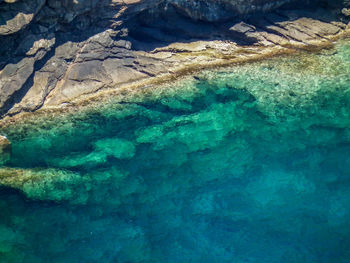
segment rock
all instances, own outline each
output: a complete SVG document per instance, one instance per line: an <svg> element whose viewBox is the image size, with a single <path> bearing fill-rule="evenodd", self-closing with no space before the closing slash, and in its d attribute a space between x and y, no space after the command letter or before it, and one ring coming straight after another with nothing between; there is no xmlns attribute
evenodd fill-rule
<svg viewBox="0 0 350 263"><path fill-rule="evenodd" d="M0 165L2 165L7 162L10 158L11 154L11 143L7 138L7 137L0 135Z"/></svg>
<svg viewBox="0 0 350 263"><path fill-rule="evenodd" d="M116 137L114 138L109 138L100 140L96 142L94 146L95 150L105 154L105 155L109 155L114 157L118 159L128 159L132 158L135 154L136 149L134 144L132 142L122 139Z"/></svg>
<svg viewBox="0 0 350 263"><path fill-rule="evenodd" d="M346 16L350 16L350 8L343 8L341 12L342 12L342 14Z"/></svg>
<svg viewBox="0 0 350 263"><path fill-rule="evenodd" d="M236 0L196 0L192 1L182 0L168 0L169 3L177 8L181 12L194 19L198 20L202 20L211 22L223 20L251 13L258 12L267 12L277 8L285 4L299 1L293 0L267 1L248 0L244 1Z"/></svg>
<svg viewBox="0 0 350 263"><path fill-rule="evenodd" d="M37 35L30 35L26 36L22 42L19 45L16 51L15 52L20 55L33 56L38 53L39 50L49 51L51 48L55 43L55 39L53 33L46 38L43 38L43 36Z"/></svg>
<svg viewBox="0 0 350 263"><path fill-rule="evenodd" d="M240 22L231 27L229 30L233 37L234 37L243 41L253 43L257 41L256 36L256 28L253 26L243 22Z"/></svg>
<svg viewBox="0 0 350 263"><path fill-rule="evenodd" d="M7 22L5 24L1 23L0 28L0 35L8 35L13 34L23 29L30 24L45 2L45 0L29 0L15 1L5 1L6 4L0 4L0 9L1 19L3 19Z"/></svg>
<svg viewBox="0 0 350 263"><path fill-rule="evenodd" d="M29 198L39 200L49 200L57 202L65 201L69 200L76 203L81 203L86 201L87 195L84 184L85 180L77 173L55 169L24 169L8 168L0 168L0 186L9 187L19 190Z"/></svg>
<svg viewBox="0 0 350 263"><path fill-rule="evenodd" d="M42 107L57 107L93 95L103 89L115 90L128 84L141 83L149 78L155 78L180 72L185 72L189 68L203 67L211 65L222 65L230 59L244 60L268 52L273 53L272 47L280 48L293 45L304 46L312 46L317 42L332 41L332 37L346 31L346 18L336 16L342 8L345 16L350 5L348 0L333 1L329 0L245 0L108 0L8 0L0 2L0 69L0 116L16 114L25 111L34 111ZM328 6L329 10L320 9L319 6ZM262 46L272 49L262 50Z"/></svg>

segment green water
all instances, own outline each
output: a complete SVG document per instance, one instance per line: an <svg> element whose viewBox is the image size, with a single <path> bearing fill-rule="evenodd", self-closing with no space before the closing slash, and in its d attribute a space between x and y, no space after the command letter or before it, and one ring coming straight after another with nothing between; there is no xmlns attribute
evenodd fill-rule
<svg viewBox="0 0 350 263"><path fill-rule="evenodd" d="M15 125L1 130L12 142L12 158L0 171L0 262L30 263L111 262L174 262L301 263L350 262L350 41L345 41L332 50L281 58L219 70L202 72L178 82L161 87L146 87L139 93L127 96L121 101L111 99L100 107L65 117L42 117L29 123Z"/></svg>

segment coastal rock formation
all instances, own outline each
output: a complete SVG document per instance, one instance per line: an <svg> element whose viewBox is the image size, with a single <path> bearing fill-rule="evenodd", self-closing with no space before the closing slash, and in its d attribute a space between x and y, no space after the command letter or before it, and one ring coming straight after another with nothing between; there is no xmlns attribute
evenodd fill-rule
<svg viewBox="0 0 350 263"><path fill-rule="evenodd" d="M349 162L346 158L350 147L345 143L350 140L350 77L350 44L346 44L333 50L324 50L318 54L305 54L294 57L289 56L219 70L207 70L169 85L162 85L139 92L125 94L120 99L116 97L97 108L70 115L57 117L53 114L36 115L2 129L2 133L8 135L13 142L11 167L0 167L0 187L16 189L30 199L81 204L111 205L115 208L133 198L136 193L150 197L137 199L148 204L158 195L159 201L171 192L178 193L177 185L191 185L197 178L199 184L219 178L246 178L259 157L264 164L266 155L278 156L285 155L278 163L285 161L290 166L290 153L302 152L298 161L293 159L294 167L299 167L300 162L307 164L307 172L316 168L315 179L320 180L318 167L326 163L339 163L336 169L342 170L344 175L349 174ZM322 149L316 157L314 151L309 152L309 159L305 162L305 154L311 148ZM328 146L339 149L340 155L331 157L333 151L325 150ZM325 172L326 182L334 179L334 174ZM289 175L298 181L298 172ZM164 187L164 182L168 182L170 187ZM302 189L310 190L308 186Z"/></svg>
<svg viewBox="0 0 350 263"><path fill-rule="evenodd" d="M257 0L242 1L238 0L197 0L193 1L175 0L64 0L24 0L10 1L0 1L0 82L0 114L11 116L21 112L34 111L40 108L55 108L70 105L80 100L96 94L102 90L112 90L127 85L147 85L143 82L178 76L189 70L208 66L219 65L248 60L279 53L292 51L294 47L305 48L328 44L347 31L349 18L346 11L350 4L348 0L343 1Z"/></svg>
<svg viewBox="0 0 350 263"><path fill-rule="evenodd" d="M195 263L214 262L333 262L335 254L337 262L345 262L349 259L350 235L349 221L350 165L350 41L344 40L331 49L265 60L217 70L205 70L172 83L127 93L120 97L115 96L97 107L62 116L61 112L29 114L19 122L1 128L1 134L6 134L14 144L9 167L0 167L0 247L1 263L48 263L77 262L164 263L191 262ZM250 30L250 24L241 23L235 27ZM90 76L92 71L75 70Z"/></svg>

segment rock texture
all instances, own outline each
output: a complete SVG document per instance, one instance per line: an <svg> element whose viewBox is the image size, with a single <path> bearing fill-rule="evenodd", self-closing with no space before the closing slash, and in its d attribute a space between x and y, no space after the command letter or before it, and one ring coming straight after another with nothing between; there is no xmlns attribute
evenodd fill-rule
<svg viewBox="0 0 350 263"><path fill-rule="evenodd" d="M174 0L168 2L176 8L176 9L190 17L194 19L208 21L212 22L231 18L236 16L250 14L248 13L266 12L270 11L279 7L287 3L296 2L295 0L279 0L275 1L263 0L250 0L246 1L238 0L223 0L219 1L215 0L196 0L192 1L180 0Z"/></svg>
<svg viewBox="0 0 350 263"><path fill-rule="evenodd" d="M4 164L4 163L10 159L11 151L11 142L4 136L0 135L0 165Z"/></svg>
<svg viewBox="0 0 350 263"><path fill-rule="evenodd" d="M123 0L9 0L0 2L0 92L0 114L10 116L20 112L33 111L42 108L62 107L104 90L115 90L119 87L131 84L143 85L144 81L164 77L175 76L192 68L243 61L290 50L294 47L308 47L328 43L348 30L348 19L347 10L350 6L349 0L341 1L259 0Z"/></svg>

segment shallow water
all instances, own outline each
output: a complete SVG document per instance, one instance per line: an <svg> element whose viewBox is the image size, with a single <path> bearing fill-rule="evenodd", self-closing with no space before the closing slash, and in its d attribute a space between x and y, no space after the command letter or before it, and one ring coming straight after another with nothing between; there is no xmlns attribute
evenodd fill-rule
<svg viewBox="0 0 350 263"><path fill-rule="evenodd" d="M20 124L1 130L12 140L13 150L12 158L0 171L0 257L0 262L53 262L175 262L299 263L350 262L350 42L346 41L333 50L326 50L316 54L303 54L233 67L225 70L207 71L172 85L146 89L139 95L131 96L117 102L112 99L100 108L54 119L47 117L28 124Z"/></svg>

